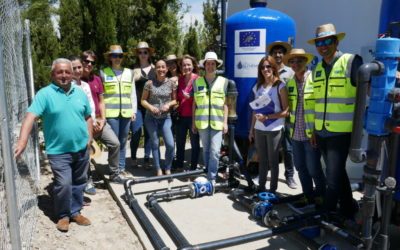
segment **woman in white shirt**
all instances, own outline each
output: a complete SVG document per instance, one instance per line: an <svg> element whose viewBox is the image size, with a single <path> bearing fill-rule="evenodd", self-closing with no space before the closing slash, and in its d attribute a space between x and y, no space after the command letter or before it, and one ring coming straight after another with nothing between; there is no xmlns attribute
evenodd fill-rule
<svg viewBox="0 0 400 250"><path fill-rule="evenodd" d="M266 183L268 172L271 169L271 180L269 192L274 194L277 190L279 170L279 147L282 137L282 129L284 125L285 118L288 114L288 96L285 84L280 80L279 75L278 67L274 59L270 55L262 58L258 66L258 77L256 85L252 88L256 100L260 98L264 101L262 108L258 109L253 108L252 121L249 136L250 141L255 140L259 161L259 192L266 192Z"/></svg>

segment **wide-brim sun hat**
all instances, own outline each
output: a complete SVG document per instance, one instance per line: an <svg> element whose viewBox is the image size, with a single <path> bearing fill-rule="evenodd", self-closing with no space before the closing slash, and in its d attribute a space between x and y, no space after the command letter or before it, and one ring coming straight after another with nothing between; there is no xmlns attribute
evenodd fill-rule
<svg viewBox="0 0 400 250"><path fill-rule="evenodd" d="M336 33L336 30L334 25L330 23L329 24L325 24L317 27L316 29L315 38L308 41L307 42L312 45L315 45L315 40L318 39L325 38L333 36L336 36L338 40L342 40L345 36L346 34L342 32L343 33Z"/></svg>
<svg viewBox="0 0 400 250"><path fill-rule="evenodd" d="M271 50L276 46L281 46L285 48L286 49L286 53L288 53L292 48L292 47L289 43L281 41L276 41L267 45L267 53L270 54Z"/></svg>
<svg viewBox="0 0 400 250"><path fill-rule="evenodd" d="M142 42L144 41L140 42L139 42L135 48L133 48L132 52L134 56L137 56L138 54L138 50L141 49L146 49L150 52L149 53L151 57L154 53L155 51L155 49L149 46L147 42Z"/></svg>
<svg viewBox="0 0 400 250"><path fill-rule="evenodd" d="M282 60L285 65L289 65L288 61L293 58L298 57L303 57L307 59L306 65L310 63L314 58L314 55L306 52L304 49L300 48L293 48L289 53L284 56Z"/></svg>
<svg viewBox="0 0 400 250"><path fill-rule="evenodd" d="M112 54L121 54L126 55L127 53L123 51L120 45L112 45L108 48L110 49L105 53L104 54L105 57L107 57Z"/></svg>
<svg viewBox="0 0 400 250"><path fill-rule="evenodd" d="M167 56L165 60L165 62L172 61L178 61L178 59L176 55L175 54L171 54Z"/></svg>
<svg viewBox="0 0 400 250"><path fill-rule="evenodd" d="M199 61L199 66L203 68L204 68L204 63L208 60L213 60L217 62L217 67L220 67L223 63L223 61L219 59L218 58L217 54L216 53L211 51L212 52L208 52L205 54L205 58Z"/></svg>

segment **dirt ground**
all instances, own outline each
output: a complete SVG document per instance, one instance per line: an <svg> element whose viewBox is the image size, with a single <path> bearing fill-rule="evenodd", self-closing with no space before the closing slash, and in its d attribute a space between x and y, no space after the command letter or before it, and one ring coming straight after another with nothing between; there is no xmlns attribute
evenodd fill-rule
<svg viewBox="0 0 400 250"><path fill-rule="evenodd" d="M52 175L50 166L46 165L41 169L40 193L38 197L38 203L37 222L36 227L33 233L32 249L59 250L65 249L71 250L86 249L84 250L94 249L98 250L105 249L111 249L115 250L124 249L143 249L142 245L127 223L120 210L117 204L113 199L103 181L99 177L95 178L96 188L96 195L85 195L85 200L90 201L90 205L84 207L81 212L85 216L91 220L92 225L88 226L80 226L75 223L71 223L69 231L65 234L56 229L55 220L53 216L53 209L51 196L52 182Z"/></svg>

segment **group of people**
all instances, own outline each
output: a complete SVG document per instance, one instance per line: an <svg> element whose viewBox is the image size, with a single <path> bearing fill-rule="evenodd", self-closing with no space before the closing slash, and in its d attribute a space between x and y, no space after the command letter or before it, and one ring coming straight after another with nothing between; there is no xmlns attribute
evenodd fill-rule
<svg viewBox="0 0 400 250"><path fill-rule="evenodd" d="M258 79L253 89L254 96L259 108L253 108L252 121L248 139L255 141L259 160L259 183L258 192L266 191L266 183L268 171L272 171L269 192L275 193L278 185L279 153L281 141L285 139L284 133L288 133L293 150L293 162L298 172L304 196L298 203L304 205L314 203L327 211L336 211L338 200L340 204L340 213L353 220L358 207L357 203L353 200L351 187L346 170L346 164L351 136L356 93L356 73L362 62L362 58L357 55L344 53L338 50L339 41L344 38L345 33L337 33L333 24L325 24L316 28L316 37L307 42L315 46L322 59L311 72L306 66L313 60L314 56L301 48L291 48L290 44L278 41L268 45L268 55L261 59L258 66ZM326 166L325 175L321 166L321 153Z"/></svg>
<svg viewBox="0 0 400 250"><path fill-rule="evenodd" d="M133 168L137 166L137 151L142 133L144 130L144 168L150 169L150 154L152 154L156 175L170 174L175 156L177 172L183 170L186 137L189 133L191 149L190 169L197 169L201 139L203 150L203 157L209 180L215 182L219 164L219 154L223 136L228 130L228 79L216 75L216 69L223 64L214 52L207 52L203 60L197 61L193 56L185 55L179 59L173 54L152 64L151 57L156 51L145 42L139 42L132 52L137 58L137 66L132 70L121 66L126 54L119 45L111 45L104 55L110 66L100 70L99 76L93 73L96 62L96 54L89 50L68 59L61 58L54 60L51 70L52 83L39 91L28 109L15 150L16 158L24 151L35 120L42 117L47 154L55 178L53 191L55 215L58 219L57 228L61 231L68 231L70 220L82 225L90 225L90 220L80 214L83 203L83 191L94 192L90 184L89 149L94 139L99 140L107 147L111 182L122 183L126 177L126 147L128 136L131 129L130 149ZM275 193L278 187L279 148L286 132L287 143L293 147L294 164L298 171L303 191L307 202L321 202L329 210L335 210L339 199L342 213L351 218L354 214L350 184L345 167L350 138L355 92L355 72L362 62L361 57L337 51L337 46L345 33L337 33L332 23L317 28L316 37L308 42L314 45L323 59L312 72L306 68L314 56L301 49L292 48L288 43L277 41L267 47L267 54L258 64L258 79L253 89L255 100L268 100L269 112L253 112L249 139L255 141L259 157L259 191L266 191L267 173L271 170L270 192ZM164 165L160 160L160 134L163 138L166 149ZM293 169L288 169L288 185L294 186ZM320 160L321 152L326 164L326 178L322 170ZM202 78L198 74L199 67L203 68L205 74Z"/></svg>

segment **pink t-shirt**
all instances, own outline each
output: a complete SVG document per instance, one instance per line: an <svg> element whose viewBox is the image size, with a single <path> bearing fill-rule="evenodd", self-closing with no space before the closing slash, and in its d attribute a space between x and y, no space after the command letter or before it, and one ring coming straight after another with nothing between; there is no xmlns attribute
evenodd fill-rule
<svg viewBox="0 0 400 250"><path fill-rule="evenodd" d="M192 78L189 82L185 88L185 76L180 76L178 81L177 100L179 104L179 115L182 116L192 116L192 106L194 99L193 97L185 98L184 95L183 91L185 91L189 96L192 91L193 85L194 84L192 84L195 79L199 78L199 75L193 73Z"/></svg>
<svg viewBox="0 0 400 250"><path fill-rule="evenodd" d="M94 102L95 108L95 112L96 116L100 116L101 114L100 110L99 109L99 96L104 94L104 90L101 78L100 77L96 75L93 75L89 78L82 77L82 80L88 83L90 87L92 96Z"/></svg>

